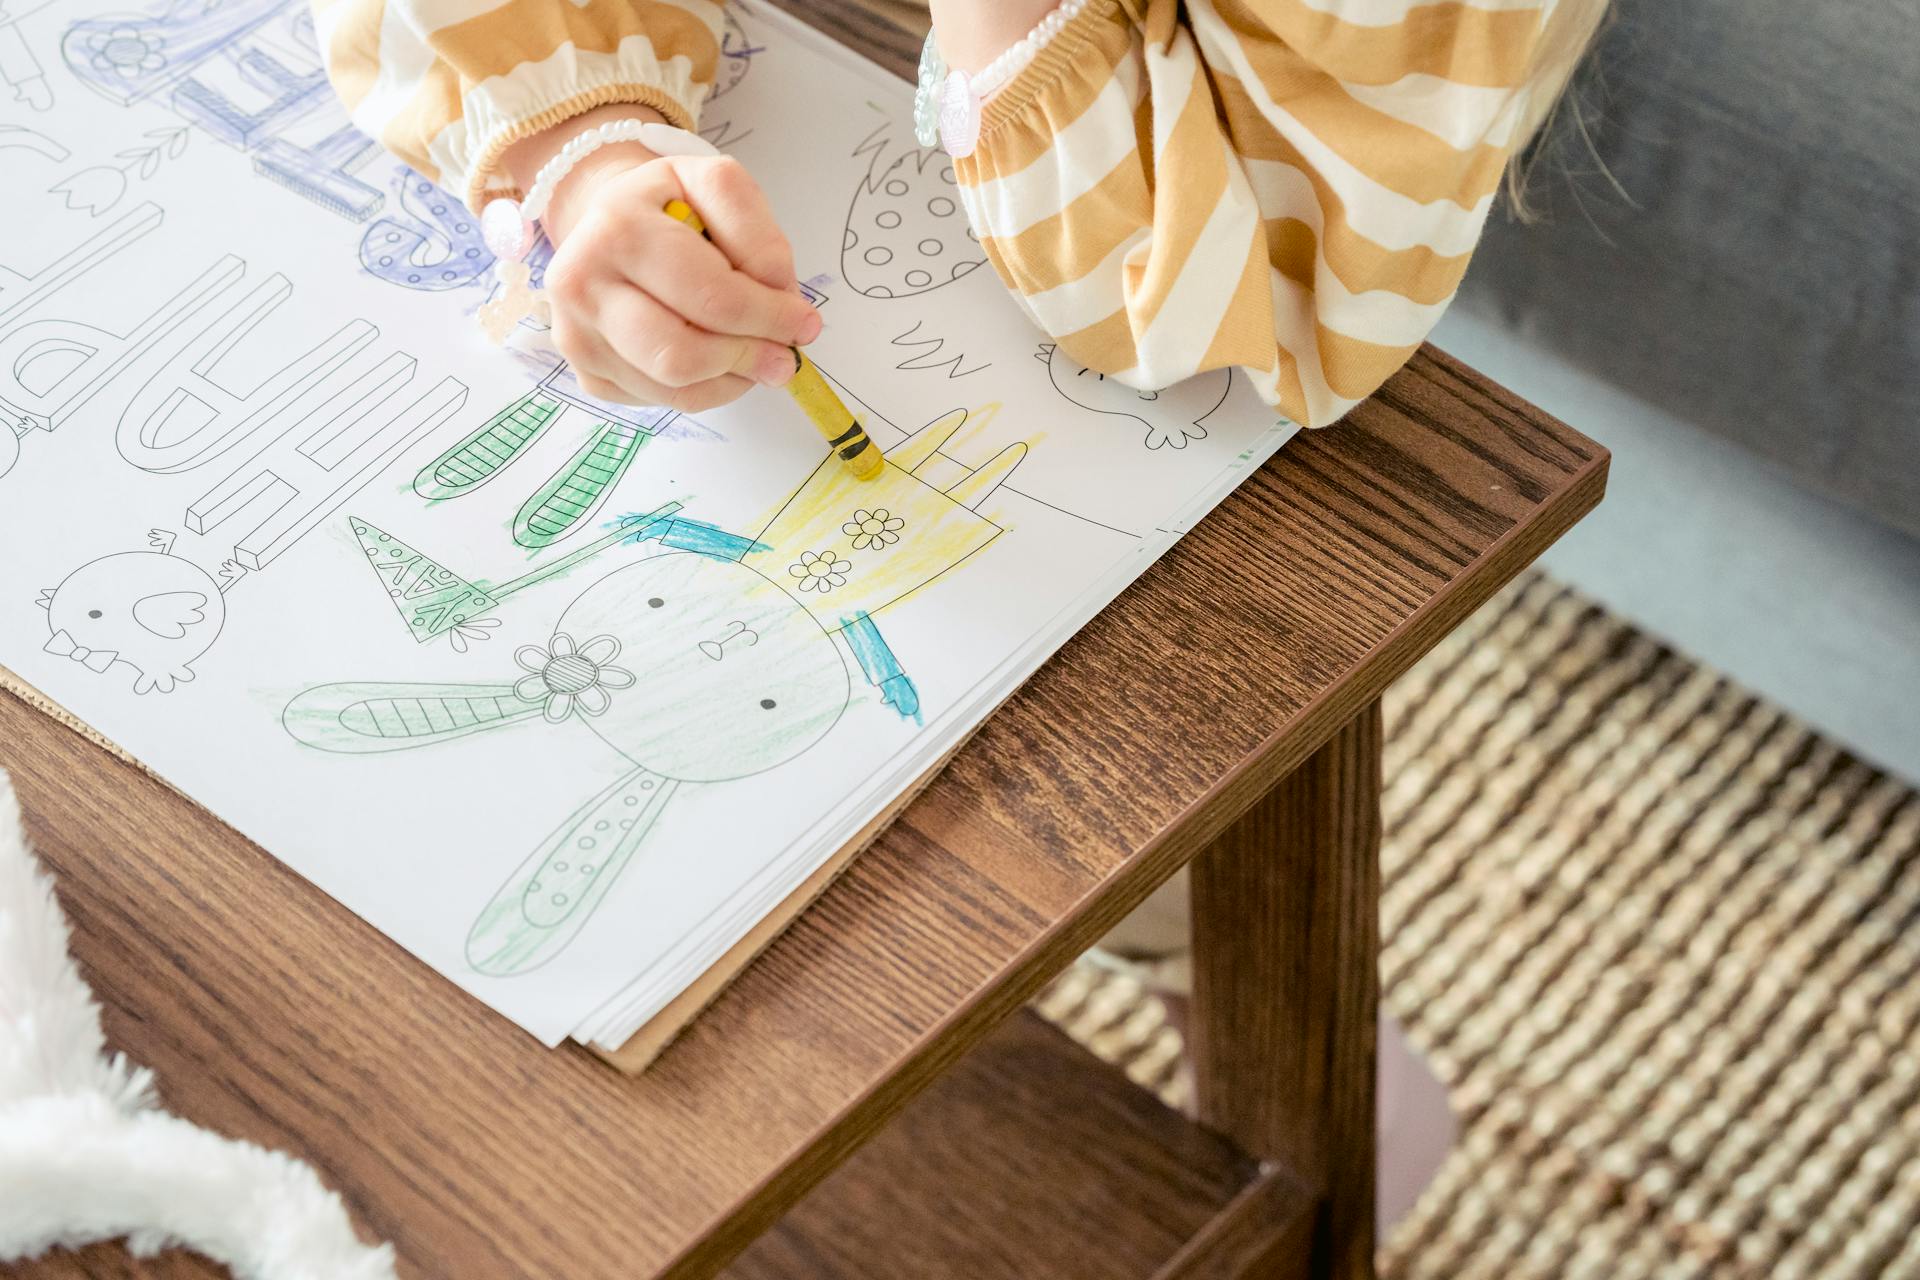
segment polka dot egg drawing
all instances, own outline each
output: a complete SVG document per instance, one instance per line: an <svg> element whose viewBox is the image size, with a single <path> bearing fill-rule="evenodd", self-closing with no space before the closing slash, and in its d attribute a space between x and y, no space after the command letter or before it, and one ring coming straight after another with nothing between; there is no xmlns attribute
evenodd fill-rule
<svg viewBox="0 0 1920 1280"><path fill-rule="evenodd" d="M966 216L951 159L942 152L916 147L910 132L887 126L867 137L856 154L868 158L868 167L850 203L843 243L841 273L851 287L869 298L899 298L921 294L968 275L985 263L985 257Z"/></svg>

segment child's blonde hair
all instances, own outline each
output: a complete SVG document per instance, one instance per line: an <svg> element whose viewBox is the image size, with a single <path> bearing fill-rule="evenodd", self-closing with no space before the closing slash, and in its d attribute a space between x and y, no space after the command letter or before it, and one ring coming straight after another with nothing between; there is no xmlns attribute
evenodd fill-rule
<svg viewBox="0 0 1920 1280"><path fill-rule="evenodd" d="M1567 104L1569 83L1608 16L1610 0L1558 0L1549 19L1536 56L1525 105L1515 135L1515 160L1509 165L1505 178L1505 193L1510 212L1524 222L1534 214L1525 194L1532 167L1543 148L1528 146L1544 134L1563 108L1573 111L1584 135L1586 128L1578 102Z"/></svg>

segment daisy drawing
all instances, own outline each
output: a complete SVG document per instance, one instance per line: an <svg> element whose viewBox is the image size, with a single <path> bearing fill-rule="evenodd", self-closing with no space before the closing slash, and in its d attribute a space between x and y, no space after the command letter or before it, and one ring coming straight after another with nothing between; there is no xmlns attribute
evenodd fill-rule
<svg viewBox="0 0 1920 1280"><path fill-rule="evenodd" d="M798 580L798 589L802 591L815 591L823 593L845 585L852 566L850 561L838 559L831 550L823 552L802 552L799 561L789 566L789 574Z"/></svg>
<svg viewBox="0 0 1920 1280"><path fill-rule="evenodd" d="M544 703L543 714L548 723L562 723L576 711L585 716L599 716L611 706L610 690L630 689L638 678L631 672L611 664L621 651L621 641L610 635L599 635L577 646L571 636L561 631L552 637L546 649L529 644L515 651L514 662L527 672L513 687L514 696L525 702Z"/></svg>
<svg viewBox="0 0 1920 1280"><path fill-rule="evenodd" d="M859 550L885 547L898 542L905 523L904 519L893 515L886 507L870 510L856 510L852 519L843 526L843 532L851 537L853 548Z"/></svg>

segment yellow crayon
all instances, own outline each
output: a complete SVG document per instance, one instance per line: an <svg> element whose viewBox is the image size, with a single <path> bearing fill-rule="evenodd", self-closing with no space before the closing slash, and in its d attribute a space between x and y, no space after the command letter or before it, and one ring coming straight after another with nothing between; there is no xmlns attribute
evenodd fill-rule
<svg viewBox="0 0 1920 1280"><path fill-rule="evenodd" d="M664 207L664 211L670 216L681 221L703 236L707 234L706 226L695 211L684 201L676 198L669 201Z"/></svg>
<svg viewBox="0 0 1920 1280"><path fill-rule="evenodd" d="M797 348L793 348L798 370L785 387L855 477L872 481L882 474L884 465L881 452L808 357Z"/></svg>
<svg viewBox="0 0 1920 1280"><path fill-rule="evenodd" d="M796 362L796 373L787 385L788 392L851 472L860 480L874 480L885 470L882 454L815 365L797 347L792 347ZM696 212L682 200L674 199L665 204L664 211L703 235L707 234L705 225Z"/></svg>

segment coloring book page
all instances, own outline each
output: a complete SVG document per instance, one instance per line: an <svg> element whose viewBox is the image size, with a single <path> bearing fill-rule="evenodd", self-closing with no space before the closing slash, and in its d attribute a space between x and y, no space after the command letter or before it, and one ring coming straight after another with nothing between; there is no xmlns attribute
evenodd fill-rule
<svg viewBox="0 0 1920 1280"><path fill-rule="evenodd" d="M721 75L700 127L766 186L827 329L811 353L886 455L879 481L853 480L785 394L763 390L699 418L589 398L531 320L495 348L475 319L498 289L474 216L351 126L326 85L304 0L0 1L0 557L0 661L452 980L551 1045L571 1033L612 1043L659 1010L941 755L1292 432L1228 370L1142 394L1077 366L1022 317L970 233L947 157L913 142L909 86L764 5L730 5Z"/></svg>

